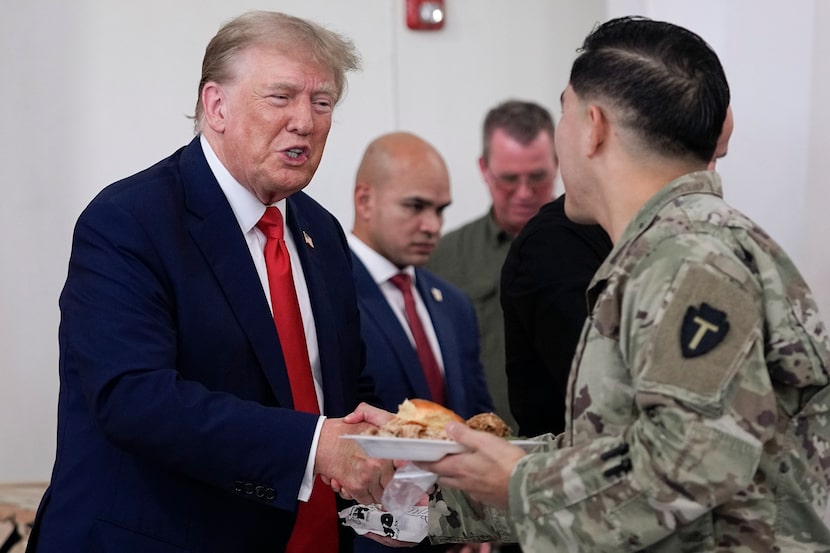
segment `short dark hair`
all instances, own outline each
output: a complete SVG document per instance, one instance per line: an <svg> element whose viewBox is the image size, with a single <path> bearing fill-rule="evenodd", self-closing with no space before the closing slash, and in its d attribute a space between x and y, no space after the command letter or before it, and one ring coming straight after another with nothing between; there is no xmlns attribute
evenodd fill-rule
<svg viewBox="0 0 830 553"><path fill-rule="evenodd" d="M542 106L532 102L516 100L508 100L492 108L486 115L483 126L483 137L482 156L485 161L489 159L491 137L496 129L501 129L509 136L523 145L527 145L535 139L541 131L547 131L552 139L554 135L554 123L550 112Z"/></svg>
<svg viewBox="0 0 830 553"><path fill-rule="evenodd" d="M712 159L730 101L729 86L719 59L710 46L698 35L677 25L641 17L624 17L611 20L595 28L586 38L572 67L569 83L575 93L582 99L603 99L610 102L621 117L620 124L638 134L647 147L664 156L688 157L707 162Z"/></svg>

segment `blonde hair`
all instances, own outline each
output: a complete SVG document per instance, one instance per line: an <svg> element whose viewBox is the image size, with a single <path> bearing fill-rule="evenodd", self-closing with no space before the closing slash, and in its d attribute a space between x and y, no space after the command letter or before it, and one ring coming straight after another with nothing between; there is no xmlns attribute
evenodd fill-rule
<svg viewBox="0 0 830 553"><path fill-rule="evenodd" d="M311 56L314 61L328 67L334 78L337 100L341 98L346 86L346 72L360 68L360 57L352 41L313 22L278 12L252 11L240 16L223 25L207 46L203 60L194 119L194 130L196 134L201 132L204 119L204 109L202 103L202 90L207 82L224 83L234 76L234 62L239 53L251 46L260 45L275 46L289 51L301 49Z"/></svg>

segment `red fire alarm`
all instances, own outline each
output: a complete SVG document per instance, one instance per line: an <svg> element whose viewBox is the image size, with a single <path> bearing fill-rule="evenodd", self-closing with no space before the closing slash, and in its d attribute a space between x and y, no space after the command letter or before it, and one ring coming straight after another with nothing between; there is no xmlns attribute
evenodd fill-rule
<svg viewBox="0 0 830 553"><path fill-rule="evenodd" d="M443 28L445 16L444 0L406 0L406 11L407 25L410 29L417 30L437 30Z"/></svg>

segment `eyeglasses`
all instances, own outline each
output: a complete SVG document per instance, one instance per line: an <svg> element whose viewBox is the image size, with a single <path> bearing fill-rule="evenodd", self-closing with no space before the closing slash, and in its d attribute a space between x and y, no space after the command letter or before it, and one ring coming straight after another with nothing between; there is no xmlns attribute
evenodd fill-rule
<svg viewBox="0 0 830 553"><path fill-rule="evenodd" d="M553 175L549 172L545 170L541 170L523 174L515 173L508 173L497 175L488 166L487 170L495 186L504 191L508 192L512 192L516 190L523 184L534 192L545 186L553 183Z"/></svg>

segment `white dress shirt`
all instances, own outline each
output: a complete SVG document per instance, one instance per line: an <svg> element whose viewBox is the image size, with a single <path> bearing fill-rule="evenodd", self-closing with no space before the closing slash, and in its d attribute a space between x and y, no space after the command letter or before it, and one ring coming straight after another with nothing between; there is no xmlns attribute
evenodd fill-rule
<svg viewBox="0 0 830 553"><path fill-rule="evenodd" d="M366 268L370 275L378 286L404 329L414 348L415 342L406 318L403 294L389 279L401 272L408 274L412 279L414 298L417 312L428 339L430 346L437 361L443 375L444 367L442 355L435 331L428 311L424 302L415 286L416 274L413 266L408 266L403 269L399 269L386 258L377 252L353 234L349 233L347 238L350 248Z"/></svg>
<svg viewBox="0 0 830 553"><path fill-rule="evenodd" d="M271 298L264 255L266 237L256 226L267 208L252 193L245 188L231 175L218 158L205 137L201 134L200 142L208 164L230 205L246 241L261 283L265 297L271 307ZM284 231L284 238L291 261L291 269L301 313L308 352L320 413L324 413L323 406L322 377L315 323L303 270L292 234ZM313 485L313 470L316 452L323 421L325 417L321 416L318 421L316 430L309 454L306 470L298 498L306 502L310 496ZM286 220L286 202L284 199L272 205L278 208L283 216L283 225Z"/></svg>

